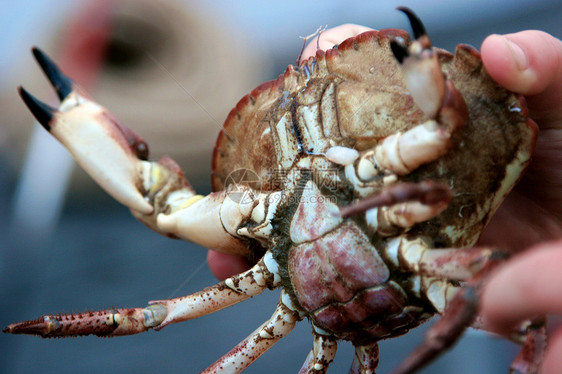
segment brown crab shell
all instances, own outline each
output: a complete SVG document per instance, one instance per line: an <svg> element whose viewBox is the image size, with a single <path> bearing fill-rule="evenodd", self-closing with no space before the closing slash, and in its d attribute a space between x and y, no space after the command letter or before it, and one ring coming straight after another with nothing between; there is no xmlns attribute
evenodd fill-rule
<svg viewBox="0 0 562 374"><path fill-rule="evenodd" d="M283 189L283 181L268 182L272 179L272 171L291 168L285 160L280 159L279 141L274 138L275 127L285 113L291 112L295 118L296 107L318 103L331 83L335 83L337 98L334 104L337 115L337 119L318 118L329 141L319 141L312 144L291 144L293 159L289 160L293 165L301 158L313 154L320 155L333 145L352 147L361 152L373 147L390 134L408 129L428 119L415 103L405 87L402 71L390 49L390 40L399 37L409 42L408 32L394 28L378 31L369 31L348 39L326 52L319 50L315 56L302 63L298 70L290 66L277 79L264 83L242 98L228 116L218 137L214 151L213 162L212 186L215 191L226 188L226 178L232 172L239 169L251 170L260 178L262 191ZM408 175L399 177L399 181L412 181L431 180L449 185L454 190L454 197L446 210L431 221L417 226L414 230L433 238L437 246L473 246L489 219L518 179L530 161L537 135L537 125L528 118L524 98L507 91L492 80L484 68L478 51L469 45L457 45L455 54L436 48L443 72L461 93L467 105L469 120L454 138L456 146L440 159L420 167ZM520 161L514 177L507 178L509 166L517 157ZM294 132L304 131L297 121L293 122ZM501 185L505 179L510 179L509 186Z"/></svg>
<svg viewBox="0 0 562 374"><path fill-rule="evenodd" d="M368 31L345 41L336 47L325 52L320 50L302 66L314 65L310 78L316 81L325 78L342 78L342 84L346 86L346 80L353 82L368 82L372 85L367 94L372 102L382 98L378 106L393 108L383 128L379 125L370 135L365 132L365 128L373 127L370 123L346 121L342 119L350 116L361 97L354 97L340 87L342 94L341 107L338 107L340 127L332 134L333 140L339 145L351 145L360 150L366 149L374 145L377 141L401 128L405 128L416 120L424 117L420 110L413 107L412 98L402 94L404 83L401 75L397 73L398 65L389 48L390 39L397 36L409 41L408 32L396 29L379 30ZM235 170L244 169L252 170L264 181L271 177L270 172L279 168L280 162L275 148L276 144L271 131L264 136L264 130L275 125L286 111L293 110L296 102L291 96L305 86L308 90L298 96L319 97L325 85L307 84L307 74L289 65L284 73L274 80L263 83L241 99L229 114L217 139L212 162L212 186L214 191L223 190L228 175ZM392 98L382 97L377 93L389 86L401 87ZM392 99L397 99L402 103L402 107L408 106L417 113L410 113L408 120L400 113L401 107L393 104ZM266 191L276 184L263 183ZM368 61L364 61L363 57L369 53L372 57ZM372 67L377 70L377 74L373 74ZM309 103L314 100L306 99Z"/></svg>

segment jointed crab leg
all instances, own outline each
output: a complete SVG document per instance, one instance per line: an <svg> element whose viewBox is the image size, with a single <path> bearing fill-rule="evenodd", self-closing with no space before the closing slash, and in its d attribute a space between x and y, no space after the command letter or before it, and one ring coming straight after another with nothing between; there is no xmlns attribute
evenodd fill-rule
<svg viewBox="0 0 562 374"><path fill-rule="evenodd" d="M384 250L387 256L396 266L400 266L422 276L429 277L435 277L452 280L461 281L466 281L471 279L481 271L495 266L503 261L507 258L507 252L495 248L487 247L452 248L443 248L437 249L430 247L426 241L422 238L411 239L404 236L400 236L392 239Z"/></svg>
<svg viewBox="0 0 562 374"><path fill-rule="evenodd" d="M451 281L475 281L480 280L482 276L506 259L506 252L493 248L485 247L463 248L449 248L437 249L430 247L426 238L418 237L413 239L406 236L400 236L389 241L383 250L387 258L396 266L411 270L420 281L414 282L411 291L421 297L425 296L439 313L445 312L453 298L460 289L459 284Z"/></svg>
<svg viewBox="0 0 562 374"><path fill-rule="evenodd" d="M342 217L347 217L364 213L367 224L379 234L383 236L393 235L413 226L417 223L426 221L436 216L446 208L451 198L451 190L446 186L438 183L426 181L421 183L397 183L385 188L380 192L362 199L351 205L341 208L340 212Z"/></svg>
<svg viewBox="0 0 562 374"><path fill-rule="evenodd" d="M273 289L279 286L281 281L278 271L277 264L273 259L271 252L268 251L262 259L248 271L231 277L220 283L214 286L208 287L198 292L191 295L169 300L161 300L149 302L151 306L156 305L165 305L168 311L167 317L154 329L158 331L169 324L188 320L212 313L262 293L266 289Z"/></svg>
<svg viewBox="0 0 562 374"><path fill-rule="evenodd" d="M269 288L274 288L279 285L280 279L276 268L269 253L251 269L191 295L168 300L151 301L146 308L123 308L92 312L60 315L43 316L36 320L18 322L8 326L2 331L15 334L28 334L39 335L45 338L54 337L64 337L90 334L105 337L136 334L152 328L158 331L169 324L188 320L212 313L257 295Z"/></svg>
<svg viewBox="0 0 562 374"><path fill-rule="evenodd" d="M289 306L285 304L288 297L284 290L281 293L281 298L275 311L269 320L262 325L229 352L218 360L203 372L207 374L214 373L240 373L253 362L262 354L270 348L280 339L287 335L293 329L295 325L302 317Z"/></svg>
<svg viewBox="0 0 562 374"><path fill-rule="evenodd" d="M412 373L426 365L434 358L456 342L464 331L472 322L476 318L478 300L475 292L469 287L463 287L455 296L448 305L447 309L441 319L432 326L426 334L425 341L402 362L397 369L396 368L391 374L401 374Z"/></svg>
<svg viewBox="0 0 562 374"><path fill-rule="evenodd" d="M379 362L379 351L377 343L373 343L369 345L359 345L355 347L355 354L349 374L374 374Z"/></svg>
<svg viewBox="0 0 562 374"><path fill-rule="evenodd" d="M524 322L522 327L518 334L523 342L523 347L517 357L515 358L510 367L510 373L526 373L524 374L538 373L545 354L547 344L546 317L539 317L532 320ZM521 341L511 338L516 342L521 343Z"/></svg>
<svg viewBox="0 0 562 374"><path fill-rule="evenodd" d="M426 221L436 216L446 208L451 198L450 189L444 185L428 181L421 183L401 183L392 185L373 195L360 200L354 204L341 208L342 218L364 213L368 225L382 235L389 232L393 233L396 228L409 228L417 223Z"/></svg>
<svg viewBox="0 0 562 374"><path fill-rule="evenodd" d="M466 328L475 322L478 309L478 293L482 286L483 279L499 264L506 258L507 253L493 248L484 247L451 249L431 249L423 238L410 239L403 235L390 241L385 250L387 257L396 265L405 269L409 269L420 278L416 289L411 289L432 303L436 310L444 316L427 332L425 341L403 361L393 374L399 374L412 373L421 368L457 341ZM450 280L462 281L462 287Z"/></svg>
<svg viewBox="0 0 562 374"><path fill-rule="evenodd" d="M427 181L422 183L403 183L394 185L370 197L365 198L352 205L347 206L341 209L341 214L343 218L363 213L373 208L395 206L398 204L415 201L427 206L447 204L450 200L451 196L450 189L446 186L432 182Z"/></svg>
<svg viewBox="0 0 562 374"><path fill-rule="evenodd" d="M314 341L312 350L309 353L303 365L299 371L299 374L321 374L326 372L330 363L333 361L337 350L337 343L336 338L332 336L328 336L317 333L313 330Z"/></svg>

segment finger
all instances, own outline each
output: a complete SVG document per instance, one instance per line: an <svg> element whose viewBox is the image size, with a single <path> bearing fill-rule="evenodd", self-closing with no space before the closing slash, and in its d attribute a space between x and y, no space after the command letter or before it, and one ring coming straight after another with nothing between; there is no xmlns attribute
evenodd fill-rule
<svg viewBox="0 0 562 374"><path fill-rule="evenodd" d="M560 373L560 368L562 365L562 329L559 329L555 334L551 334L549 337L547 352L542 365L542 374L555 374Z"/></svg>
<svg viewBox="0 0 562 374"><path fill-rule="evenodd" d="M540 245L518 256L509 262L490 278L483 292L481 308L481 313L485 322L485 328L494 331L505 333L519 322L538 315L551 314L562 314L562 273L559 268L562 263L562 240Z"/></svg>
<svg viewBox="0 0 562 374"><path fill-rule="evenodd" d="M562 101L562 42L550 35L541 31L530 30L512 34L502 35L491 35L484 40L481 49L483 62L488 72L499 84L512 91L528 96L536 95L531 98L529 103L532 110L540 112L551 111L561 107Z"/></svg>
<svg viewBox="0 0 562 374"><path fill-rule="evenodd" d="M207 256L207 261L210 269L213 275L220 280L223 280L232 276L233 275L241 273L249 269L250 267L245 257L222 253L211 250L209 250Z"/></svg>
<svg viewBox="0 0 562 374"><path fill-rule="evenodd" d="M340 26L323 31L316 37L309 42L303 52L302 59L305 60L312 56L315 56L317 49L324 50L331 49L336 45L349 38L370 30L370 28L353 24L345 24Z"/></svg>

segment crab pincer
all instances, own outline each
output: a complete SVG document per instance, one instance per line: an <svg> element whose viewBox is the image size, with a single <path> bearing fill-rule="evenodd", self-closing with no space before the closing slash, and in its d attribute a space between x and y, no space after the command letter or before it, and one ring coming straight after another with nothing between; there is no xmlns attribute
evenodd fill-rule
<svg viewBox="0 0 562 374"><path fill-rule="evenodd" d="M415 39L408 47L402 38L397 38L390 42L391 49L396 59L401 65L406 84L415 102L429 118L434 119L441 122L449 132L455 131L467 121L468 115L466 104L463 97L450 80L446 78L441 68L437 52L433 48L424 26L420 19L409 9L405 7L397 8L406 14L411 24Z"/></svg>
<svg viewBox="0 0 562 374"><path fill-rule="evenodd" d="M431 42L421 21L411 10L405 7L399 7L408 17L412 27L415 39L408 45L403 37L395 37L390 43L391 50L401 67L406 85L414 101L430 120L413 128L406 132L388 136L375 152L374 156L380 166L402 175L408 174L416 168L421 165L434 160L443 155L454 145L451 138L466 122L468 118L468 112L463 96L443 74L437 53L432 47Z"/></svg>
<svg viewBox="0 0 562 374"><path fill-rule="evenodd" d="M32 53L55 89L61 103L58 109L53 108L35 98L22 87L19 87L20 96L40 124L67 148L81 167L91 175L93 179L121 203L144 214L150 214L153 209L138 190L138 170L142 160L148 157L148 146L141 137L121 124L103 107L87 98L69 78L65 76L50 58L38 48L33 48Z"/></svg>
<svg viewBox="0 0 562 374"><path fill-rule="evenodd" d="M402 65L407 87L408 87L416 103L424 112L429 118L435 118L442 105L446 90L445 86L445 82L436 53L433 51L431 42L421 21L410 9L403 7L397 8L406 14L411 24L415 39L408 47L403 38L396 38L390 42L391 49L398 62Z"/></svg>

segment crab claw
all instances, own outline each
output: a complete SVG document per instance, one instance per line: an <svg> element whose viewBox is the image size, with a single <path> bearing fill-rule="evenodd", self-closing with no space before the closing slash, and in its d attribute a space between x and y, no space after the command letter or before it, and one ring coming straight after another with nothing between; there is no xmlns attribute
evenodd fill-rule
<svg viewBox="0 0 562 374"><path fill-rule="evenodd" d="M37 47L33 47L32 52L36 60L41 67L47 77L56 91L60 101L62 101L72 92L73 88L72 80L61 73L60 69L56 65L46 54Z"/></svg>
<svg viewBox="0 0 562 374"><path fill-rule="evenodd" d="M402 66L407 87L410 91L413 98L418 105L428 117L434 119L437 115L443 104L446 92L445 80L436 54L433 50L430 40L421 21L410 9L403 7L397 9L407 14L416 39L408 47L402 38L395 38L391 43L391 50L398 61Z"/></svg>
<svg viewBox="0 0 562 374"><path fill-rule="evenodd" d="M44 103L37 99L28 92L22 87L18 87L18 91L22 99L28 108L40 124L48 131L50 131L50 124L54 116L57 111L57 109L50 106Z"/></svg>
<svg viewBox="0 0 562 374"><path fill-rule="evenodd" d="M419 39L424 36L427 37L427 33L423 24L417 15L410 9L401 5L400 7L397 7L397 10L401 11L406 14L409 20L413 31L415 39ZM427 41L429 42L429 38Z"/></svg>
<svg viewBox="0 0 562 374"><path fill-rule="evenodd" d="M142 160L148 157L148 147L142 138L118 122L106 109L80 94L78 89L43 52L34 47L33 53L39 64L56 90L61 102L60 108L55 109L38 100L20 86L19 91L20 95L29 109L42 126L67 148L81 167L114 198L130 208L143 214L152 214L153 208L144 198L138 189Z"/></svg>

